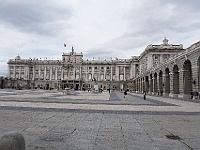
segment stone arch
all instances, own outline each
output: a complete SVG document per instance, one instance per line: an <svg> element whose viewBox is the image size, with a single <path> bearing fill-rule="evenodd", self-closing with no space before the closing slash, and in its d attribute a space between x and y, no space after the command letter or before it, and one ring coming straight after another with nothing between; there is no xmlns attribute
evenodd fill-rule
<svg viewBox="0 0 200 150"><path fill-rule="evenodd" d="M157 73L155 71L154 76L154 86L153 84L154 92L157 93L158 92L157 79Z"/></svg>
<svg viewBox="0 0 200 150"><path fill-rule="evenodd" d="M159 91L162 96L163 90L163 73L160 69L159 76Z"/></svg>
<svg viewBox="0 0 200 150"><path fill-rule="evenodd" d="M149 92L149 77L147 76L145 76L145 91L148 92Z"/></svg>
<svg viewBox="0 0 200 150"><path fill-rule="evenodd" d="M183 65L183 80L184 94L190 94L191 90L192 90L192 75L191 64L190 60L186 60Z"/></svg>
<svg viewBox="0 0 200 150"><path fill-rule="evenodd" d="M164 85L164 90L166 94L169 94L170 92L170 81L169 68L166 68L165 71L165 81L163 85Z"/></svg>
<svg viewBox="0 0 200 150"><path fill-rule="evenodd" d="M198 66L197 64L198 68L198 72L197 70L198 76L198 91L200 91L200 56L198 60Z"/></svg>
<svg viewBox="0 0 200 150"><path fill-rule="evenodd" d="M179 69L177 65L174 65L173 70L173 93L175 94L179 94Z"/></svg>

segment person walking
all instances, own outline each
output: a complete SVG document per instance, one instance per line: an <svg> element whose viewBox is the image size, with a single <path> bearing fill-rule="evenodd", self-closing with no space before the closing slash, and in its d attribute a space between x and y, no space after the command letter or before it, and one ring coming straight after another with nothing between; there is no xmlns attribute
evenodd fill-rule
<svg viewBox="0 0 200 150"><path fill-rule="evenodd" d="M191 99L193 99L193 92L192 89L190 95L191 93Z"/></svg>
<svg viewBox="0 0 200 150"><path fill-rule="evenodd" d="M146 100L146 91L143 92L144 100Z"/></svg>
<svg viewBox="0 0 200 150"><path fill-rule="evenodd" d="M125 98L127 94L127 90L125 90L124 93L124 98Z"/></svg>

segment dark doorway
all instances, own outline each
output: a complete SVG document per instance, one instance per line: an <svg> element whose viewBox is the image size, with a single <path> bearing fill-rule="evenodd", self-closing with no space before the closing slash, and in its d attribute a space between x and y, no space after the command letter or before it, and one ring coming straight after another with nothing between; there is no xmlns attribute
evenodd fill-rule
<svg viewBox="0 0 200 150"><path fill-rule="evenodd" d="M190 93L192 89L192 75L191 66L191 62L188 60L187 59L184 63L183 68L183 80L184 90L184 94L190 94Z"/></svg>
<svg viewBox="0 0 200 150"><path fill-rule="evenodd" d="M75 89L75 90L79 90L79 84L76 84Z"/></svg>
<svg viewBox="0 0 200 150"><path fill-rule="evenodd" d="M165 89L165 93L169 94L170 92L170 81L169 68L166 68L165 71L165 83L163 84Z"/></svg>
<svg viewBox="0 0 200 150"><path fill-rule="evenodd" d="M177 65L174 65L173 70L173 93L175 94L179 94L179 70Z"/></svg>

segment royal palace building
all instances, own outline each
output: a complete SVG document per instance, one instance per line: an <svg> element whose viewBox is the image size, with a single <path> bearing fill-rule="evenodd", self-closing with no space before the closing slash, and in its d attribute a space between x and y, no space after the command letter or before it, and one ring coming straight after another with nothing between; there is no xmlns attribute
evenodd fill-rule
<svg viewBox="0 0 200 150"><path fill-rule="evenodd" d="M146 92L150 94L163 94L171 96L188 95L191 90L199 90L199 51L199 41L186 49L184 49L182 44L177 45L169 44L167 39L165 38L162 44L158 45L149 44L146 48L139 56L133 56L129 59L97 60L94 59L90 60L84 60L82 51L79 53L74 51L73 46L71 52L62 54L62 60L55 60L27 59L22 59L19 55L8 61L8 78L6 86L12 88L24 88L28 89L32 88L51 89L62 89L69 88L77 90L92 90L96 87L104 90L108 89L115 90L128 90L138 92ZM187 88L183 87L190 82Z"/></svg>
<svg viewBox="0 0 200 150"><path fill-rule="evenodd" d="M49 60L27 59L21 59L20 56L16 56L15 59L10 59L8 62L9 78L11 79L9 87L16 88L31 88L54 89L63 89L67 87L72 88L76 90L93 90L94 85L98 85L99 88L104 90L109 88L118 90L123 89L128 89L130 85L129 82L131 78L135 77L138 69L138 57L132 57L132 59L127 59L105 60L83 60L83 53L74 52L73 46L71 53L62 53L62 60Z"/></svg>

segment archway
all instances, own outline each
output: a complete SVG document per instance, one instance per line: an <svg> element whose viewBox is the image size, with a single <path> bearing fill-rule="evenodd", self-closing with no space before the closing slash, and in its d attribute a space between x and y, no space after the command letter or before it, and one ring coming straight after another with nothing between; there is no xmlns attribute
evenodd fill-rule
<svg viewBox="0 0 200 150"><path fill-rule="evenodd" d="M173 70L173 93L175 94L179 94L179 70L177 65L174 65Z"/></svg>
<svg viewBox="0 0 200 150"><path fill-rule="evenodd" d="M149 77L147 76L145 76L145 91L148 92L149 92Z"/></svg>
<svg viewBox="0 0 200 150"><path fill-rule="evenodd" d="M191 62L188 60L187 59L184 63L183 68L183 80L184 94L190 94L190 93L192 89L192 77Z"/></svg>
<svg viewBox="0 0 200 150"><path fill-rule="evenodd" d="M158 92L157 81L157 73L155 73L154 76L154 83L153 87L154 89L154 93L157 93Z"/></svg>
<svg viewBox="0 0 200 150"><path fill-rule="evenodd" d="M161 70L159 73L159 91L162 96L163 90L163 74Z"/></svg>
<svg viewBox="0 0 200 150"><path fill-rule="evenodd" d="M169 94L170 92L170 79L169 72L169 68L166 68L165 71L165 84L164 82L165 93Z"/></svg>

